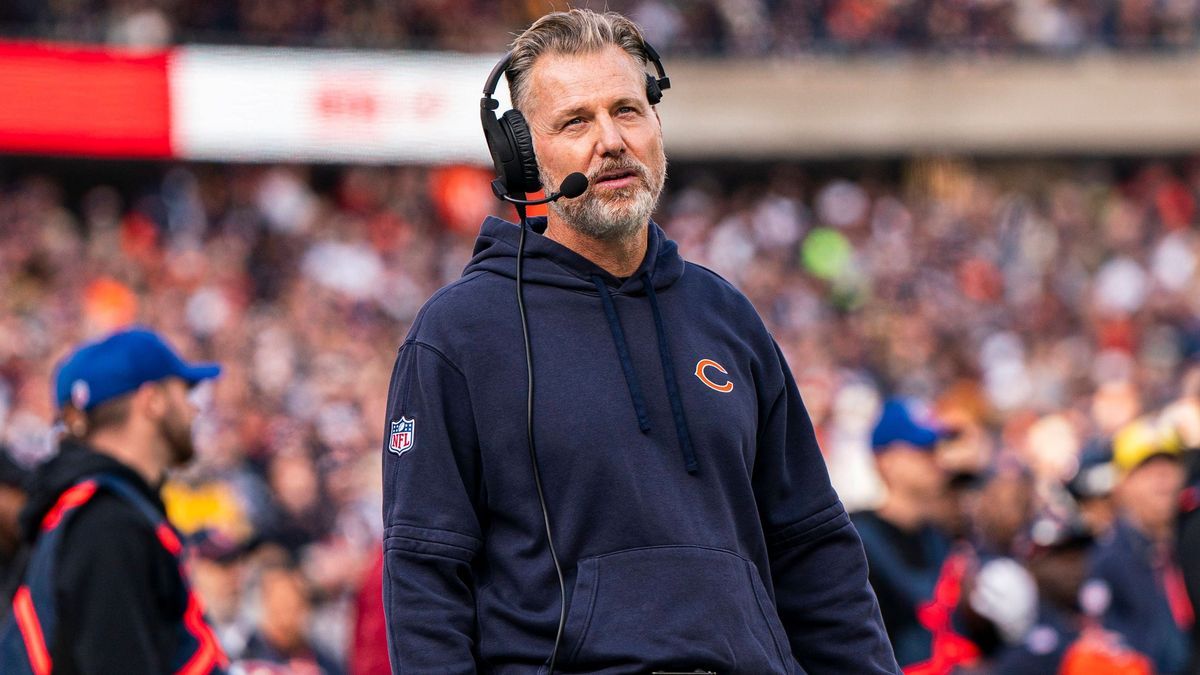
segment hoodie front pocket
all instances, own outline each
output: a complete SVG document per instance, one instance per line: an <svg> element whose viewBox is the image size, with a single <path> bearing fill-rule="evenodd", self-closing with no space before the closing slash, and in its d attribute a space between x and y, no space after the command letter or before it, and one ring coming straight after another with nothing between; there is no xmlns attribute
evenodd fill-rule
<svg viewBox="0 0 1200 675"><path fill-rule="evenodd" d="M728 551L694 546L666 546L631 549L580 560L563 641L571 670L585 671L622 665L681 666L709 669L724 673L790 673L792 658L777 614L753 564Z"/></svg>

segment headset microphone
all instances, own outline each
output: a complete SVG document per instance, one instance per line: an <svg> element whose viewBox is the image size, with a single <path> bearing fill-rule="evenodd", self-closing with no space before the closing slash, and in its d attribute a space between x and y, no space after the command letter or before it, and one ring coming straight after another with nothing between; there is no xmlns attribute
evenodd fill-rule
<svg viewBox="0 0 1200 675"><path fill-rule="evenodd" d="M492 182L492 189L495 195L500 199L519 206L538 205L552 202L564 197L570 199L576 198L585 192L589 184L586 176L579 172L573 172L566 177L560 185L558 191L554 192L547 197L536 200L527 200L511 197L505 189L502 181L498 179Z"/></svg>

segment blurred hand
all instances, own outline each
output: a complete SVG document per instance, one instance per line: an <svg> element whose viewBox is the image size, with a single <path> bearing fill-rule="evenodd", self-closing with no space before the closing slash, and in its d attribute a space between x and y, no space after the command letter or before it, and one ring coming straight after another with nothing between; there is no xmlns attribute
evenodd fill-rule
<svg viewBox="0 0 1200 675"><path fill-rule="evenodd" d="M1000 558L987 562L979 571L969 598L970 607L981 616L992 622L1006 642L1012 644L1022 640L1034 623L1037 615L1037 589L1034 579L1022 565L1009 558Z"/></svg>

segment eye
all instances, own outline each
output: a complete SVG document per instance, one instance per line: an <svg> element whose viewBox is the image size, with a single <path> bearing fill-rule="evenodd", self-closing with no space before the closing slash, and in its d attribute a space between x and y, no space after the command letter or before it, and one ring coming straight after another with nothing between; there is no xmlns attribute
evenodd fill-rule
<svg viewBox="0 0 1200 675"><path fill-rule="evenodd" d="M577 126L583 124L584 120L582 117L575 117L568 120L563 124L563 128L568 128L573 126Z"/></svg>
<svg viewBox="0 0 1200 675"><path fill-rule="evenodd" d="M628 105L618 107L617 114L622 115L635 114L639 112L639 111L636 107Z"/></svg>

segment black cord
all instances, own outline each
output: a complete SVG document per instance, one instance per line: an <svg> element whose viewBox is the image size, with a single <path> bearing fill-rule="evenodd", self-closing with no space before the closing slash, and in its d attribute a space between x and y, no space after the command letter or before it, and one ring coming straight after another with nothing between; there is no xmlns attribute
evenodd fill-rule
<svg viewBox="0 0 1200 675"><path fill-rule="evenodd" d="M552 536L550 520L543 489L534 442L533 414L534 410L534 377L531 344L523 295L523 263L527 228L526 211L525 205L515 204L521 228L516 265L516 280L517 302L520 315L523 334L527 369L527 439L534 480L542 512L549 551L556 571L560 592L560 614L553 648L549 661L548 675L553 675L559 647L565 624L565 583L560 563L557 556Z"/></svg>

